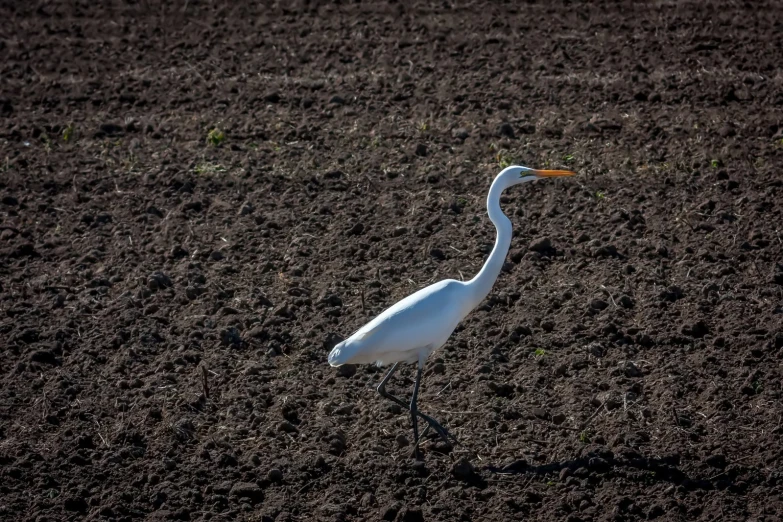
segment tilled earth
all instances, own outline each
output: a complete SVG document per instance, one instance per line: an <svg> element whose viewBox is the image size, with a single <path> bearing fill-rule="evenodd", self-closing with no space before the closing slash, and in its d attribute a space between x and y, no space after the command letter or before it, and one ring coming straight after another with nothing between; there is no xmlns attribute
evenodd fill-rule
<svg viewBox="0 0 783 522"><path fill-rule="evenodd" d="M4 2L0 10L0 213L0 517L4 520L398 520L779 520L783 513L782 379L783 369L783 213L783 8L774 1L538 2L280 2L76 2ZM427 363L419 404L460 439L453 448L430 436L423 443L424 463L412 461L410 418L374 392L384 370L371 366L332 368L325 361L330 347L396 300L437 279L473 277L493 245L494 230L486 215L485 198L492 179L508 162L536 167L572 168L579 176L512 187L502 202L515 227L511 253L492 293ZM391 382L390 391L409 398L414 368L408 366Z"/></svg>

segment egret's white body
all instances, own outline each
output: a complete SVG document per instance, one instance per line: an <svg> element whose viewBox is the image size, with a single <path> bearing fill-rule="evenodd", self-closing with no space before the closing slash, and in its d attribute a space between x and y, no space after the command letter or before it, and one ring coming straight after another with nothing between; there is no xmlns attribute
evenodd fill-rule
<svg viewBox="0 0 783 522"><path fill-rule="evenodd" d="M543 177L570 176L573 172L565 171L537 170L519 166L512 166L506 168L497 175L490 188L487 200L488 215L497 229L496 243L483 267L474 278L466 282L449 279L435 283L420 290L391 306L332 349L328 356L328 363L332 366L375 363L381 366L393 364L392 368L377 389L384 396L406 407L402 401L386 393L385 385L400 363L418 362L418 371L410 408L414 430L414 438L418 441L417 416L422 417L445 438L447 433L439 424L416 409L416 401L423 365L431 353L444 345L458 325L490 292L501 270L511 242L512 230L511 222L503 213L500 207L500 195L508 187Z"/></svg>
<svg viewBox="0 0 783 522"><path fill-rule="evenodd" d="M465 298L467 284L454 280L443 280L420 290L393 305L357 331L348 339L334 347L328 358L329 365L336 366L349 363L354 364L375 364L382 366L398 362L412 363L424 360L434 351L444 345L463 317L470 311L469 303Z"/></svg>

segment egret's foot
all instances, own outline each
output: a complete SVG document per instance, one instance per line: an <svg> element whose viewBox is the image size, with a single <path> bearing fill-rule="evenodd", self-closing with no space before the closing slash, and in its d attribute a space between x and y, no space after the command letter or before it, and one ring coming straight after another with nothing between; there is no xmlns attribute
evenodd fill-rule
<svg viewBox="0 0 783 522"><path fill-rule="evenodd" d="M444 442L448 444L451 442L455 445L459 444L458 440L452 435L442 426L438 422L432 418L421 413L422 418L427 422L428 427L432 427L432 428L441 438Z"/></svg>
<svg viewBox="0 0 783 522"><path fill-rule="evenodd" d="M400 363L395 363L387 374L378 385L377 390L380 395L397 404L406 410L411 411L411 405L416 415L427 423L427 429L432 428L443 440L447 444L452 443L455 445L460 442L444 428L434 419L415 408L415 403L412 405L407 404L398 398L392 395L386 391L386 385L392 376L396 371ZM414 436L414 443L417 448L418 442L424 437L423 433L421 437L416 437L415 429ZM417 383L420 378L420 371L417 377Z"/></svg>
<svg viewBox="0 0 783 522"><path fill-rule="evenodd" d="M413 458L416 460L422 460L420 451L419 447L419 443L427 434L430 428L429 422L418 439L419 440L414 440L414 447L411 456Z"/></svg>

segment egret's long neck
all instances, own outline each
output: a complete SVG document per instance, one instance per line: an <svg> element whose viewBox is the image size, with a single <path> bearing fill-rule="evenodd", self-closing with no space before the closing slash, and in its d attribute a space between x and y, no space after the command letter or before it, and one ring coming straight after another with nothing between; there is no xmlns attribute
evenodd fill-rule
<svg viewBox="0 0 783 522"><path fill-rule="evenodd" d="M488 295L500 273L510 246L512 234L512 223L503 213L500 206L500 196L507 186L507 182L498 176L491 186L487 200L488 216L496 228L497 232L495 244L488 258L480 271L468 284L472 289L472 307L476 306Z"/></svg>

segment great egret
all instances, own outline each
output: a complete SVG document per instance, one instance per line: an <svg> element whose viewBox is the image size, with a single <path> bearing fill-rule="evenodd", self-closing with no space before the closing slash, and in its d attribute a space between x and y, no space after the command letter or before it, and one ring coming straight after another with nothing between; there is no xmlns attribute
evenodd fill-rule
<svg viewBox="0 0 783 522"><path fill-rule="evenodd" d="M379 366L392 365L390 370L377 387L379 394L411 412L414 437L414 455L418 457L419 432L417 416L421 418L447 442L450 435L438 422L418 410L417 400L424 363L431 353L445 344L457 326L490 292L500 272L509 249L512 235L512 223L500 209L500 196L505 189L517 184L549 177L571 176L576 173L565 170L540 170L519 166L509 166L498 174L491 185L487 200L488 214L497 231L495 245L484 265L474 278L466 282L449 279L435 283L420 290L391 306L332 349L328 356L328 363L334 367L346 364L368 364L375 363ZM419 362L410 406L388 393L384 387L400 364Z"/></svg>

